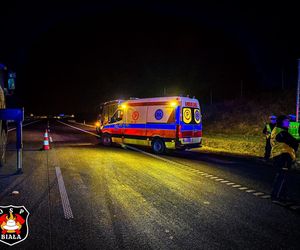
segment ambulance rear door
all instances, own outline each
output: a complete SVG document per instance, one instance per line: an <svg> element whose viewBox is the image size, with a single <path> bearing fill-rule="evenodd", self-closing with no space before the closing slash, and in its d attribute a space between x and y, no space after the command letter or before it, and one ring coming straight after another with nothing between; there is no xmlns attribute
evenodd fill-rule
<svg viewBox="0 0 300 250"><path fill-rule="evenodd" d="M196 101L190 100L192 101L183 101L182 104L182 121L181 130L184 144L185 143L198 143L198 138L196 141L192 138L197 138L202 137L201 111L200 107L197 101L195 100Z"/></svg>

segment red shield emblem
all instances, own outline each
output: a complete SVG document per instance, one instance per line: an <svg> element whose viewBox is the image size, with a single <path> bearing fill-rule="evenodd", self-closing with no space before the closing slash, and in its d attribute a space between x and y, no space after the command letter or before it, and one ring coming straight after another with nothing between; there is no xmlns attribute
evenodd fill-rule
<svg viewBox="0 0 300 250"><path fill-rule="evenodd" d="M1 229L0 238L0 242L4 243L10 246L14 245L23 241L27 238L29 230L28 225L28 221L29 213L27 209L23 206L16 206L11 205L7 206L0 206L0 225Z"/></svg>

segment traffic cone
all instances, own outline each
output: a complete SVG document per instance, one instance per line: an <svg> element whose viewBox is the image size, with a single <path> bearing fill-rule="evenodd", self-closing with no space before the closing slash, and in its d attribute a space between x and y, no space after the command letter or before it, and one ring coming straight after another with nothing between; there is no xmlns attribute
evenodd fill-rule
<svg viewBox="0 0 300 250"><path fill-rule="evenodd" d="M50 148L48 134L47 130L46 130L44 135L43 150L49 150Z"/></svg>

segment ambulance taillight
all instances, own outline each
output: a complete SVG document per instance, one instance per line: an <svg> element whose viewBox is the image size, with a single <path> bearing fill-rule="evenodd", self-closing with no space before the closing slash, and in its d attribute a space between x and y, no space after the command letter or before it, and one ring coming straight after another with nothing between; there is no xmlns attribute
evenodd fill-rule
<svg viewBox="0 0 300 250"><path fill-rule="evenodd" d="M176 134L177 138L182 138L182 134L181 130L181 128L182 130L181 125L176 125Z"/></svg>

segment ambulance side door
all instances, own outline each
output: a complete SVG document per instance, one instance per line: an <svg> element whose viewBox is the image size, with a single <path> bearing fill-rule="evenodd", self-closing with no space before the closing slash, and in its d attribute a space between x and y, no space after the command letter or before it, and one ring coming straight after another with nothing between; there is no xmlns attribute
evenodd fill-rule
<svg viewBox="0 0 300 250"><path fill-rule="evenodd" d="M141 139L141 140L145 139L146 133L146 124L147 106L131 106L126 109L126 123L124 127L124 136L130 138Z"/></svg>

